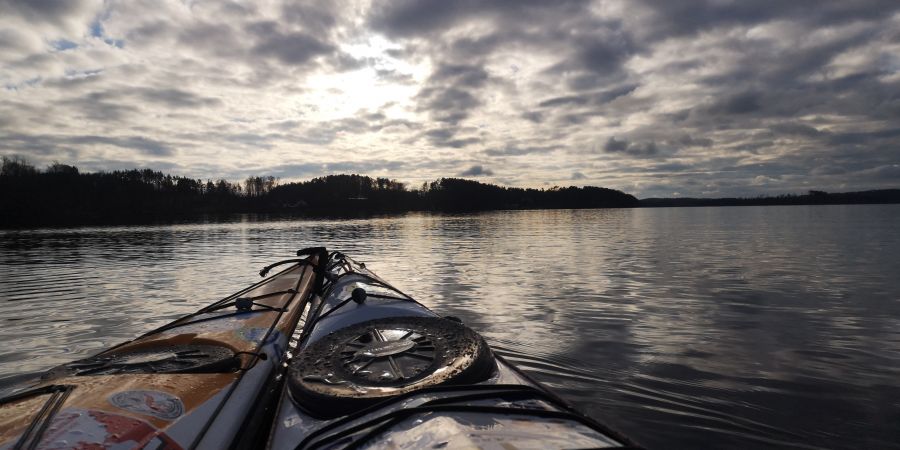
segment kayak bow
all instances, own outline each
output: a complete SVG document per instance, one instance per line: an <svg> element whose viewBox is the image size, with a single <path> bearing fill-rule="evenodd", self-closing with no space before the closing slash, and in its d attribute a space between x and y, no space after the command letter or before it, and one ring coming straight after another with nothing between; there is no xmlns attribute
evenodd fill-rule
<svg viewBox="0 0 900 450"><path fill-rule="evenodd" d="M380 278L361 264L338 252L329 253L324 285L313 301L310 315L289 345L298 355L290 361L268 445L272 449L373 448L409 449L424 448L539 449L606 448L632 448L637 446L625 437L581 413L490 350L485 340L454 317L441 317Z"/></svg>
<svg viewBox="0 0 900 450"><path fill-rule="evenodd" d="M48 371L32 386L0 401L0 449L126 448L183 449L217 449L247 447L264 438L259 431L267 428L273 399L278 390L288 340L322 280L313 268L328 255L321 249L312 249L277 274L181 319L88 358L59 366Z"/></svg>
<svg viewBox="0 0 900 450"><path fill-rule="evenodd" d="M298 257L269 265L259 273L265 277L274 267L287 266L277 274L183 318L93 356L53 368L12 396L0 400L0 449L113 448L192 449L256 448L285 449L359 448L450 448L515 449L635 448L635 443L583 414L493 352L483 338L454 317L441 317L347 256L319 247L298 251Z"/></svg>

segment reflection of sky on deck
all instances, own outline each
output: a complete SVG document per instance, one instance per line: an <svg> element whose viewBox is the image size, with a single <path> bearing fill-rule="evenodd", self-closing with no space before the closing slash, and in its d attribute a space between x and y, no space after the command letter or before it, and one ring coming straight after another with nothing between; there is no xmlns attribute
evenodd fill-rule
<svg viewBox="0 0 900 450"><path fill-rule="evenodd" d="M375 273L442 314L457 316L487 337L493 348L589 411L635 435L641 443L681 442L685 446L714 442L724 446L758 444L761 434L778 444L805 442L829 447L829 432L856 446L877 446L898 441L895 423L900 395L900 289L894 277L900 272L900 239L894 230L900 210L893 206L841 206L833 207L700 208L569 211L517 211L455 216L422 214L361 220L259 222L249 215L236 222L2 233L0 295L3 347L0 353L0 376L42 369L90 354L185 314L254 282L257 269L304 246L326 244L366 263ZM641 440L645 429L657 431Z"/></svg>

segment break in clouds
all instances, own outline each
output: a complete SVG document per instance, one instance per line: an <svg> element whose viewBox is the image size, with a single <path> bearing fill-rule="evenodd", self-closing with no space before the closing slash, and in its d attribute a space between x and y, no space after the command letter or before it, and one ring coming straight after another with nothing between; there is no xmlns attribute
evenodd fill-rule
<svg viewBox="0 0 900 450"><path fill-rule="evenodd" d="M619 189L640 196L719 196L801 192L811 189L846 191L898 186L900 178L900 3L895 0L831 1L715 0L567 1L493 1L295 2L0 0L0 155L22 155L39 167L57 161L91 171L146 167L192 177L240 179L249 175L274 175L290 181L343 171L385 176L414 184L444 176L463 176L515 186L597 185Z"/></svg>

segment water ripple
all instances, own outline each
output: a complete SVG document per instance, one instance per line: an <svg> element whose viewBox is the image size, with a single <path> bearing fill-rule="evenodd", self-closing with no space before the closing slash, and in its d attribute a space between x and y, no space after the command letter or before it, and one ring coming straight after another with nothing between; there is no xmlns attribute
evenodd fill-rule
<svg viewBox="0 0 900 450"><path fill-rule="evenodd" d="M893 205L862 206L706 208L560 211L513 211L468 215L415 214L367 219L308 221L274 220L248 215L230 221L172 225L0 231L0 339L0 389L37 371L93 353L190 312L254 282L253 274L262 266L303 246L324 245L345 251L441 314L454 315L483 334L498 353L594 416L653 448L711 448L778 447L813 448L900 448L900 284L896 278L900 270L900 207Z"/></svg>

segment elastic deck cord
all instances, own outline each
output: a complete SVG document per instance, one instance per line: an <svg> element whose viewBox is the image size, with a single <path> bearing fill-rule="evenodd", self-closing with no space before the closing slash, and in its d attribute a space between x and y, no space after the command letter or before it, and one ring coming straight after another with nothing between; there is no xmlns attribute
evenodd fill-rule
<svg viewBox="0 0 900 450"><path fill-rule="evenodd" d="M248 366L245 370L239 370L237 378L231 385L221 401L218 405L188 448L192 450L196 449L207 433L212 426L217 417L224 408L228 401L242 381L245 374L256 365L261 358L262 349L268 340L271 334L281 319L282 316L296 297L299 292L301 284L305 278L309 264L303 264L303 269L294 288L290 298L281 311L279 311L277 316L253 352L247 352L251 355L251 360ZM311 290L310 295L314 292Z"/></svg>

